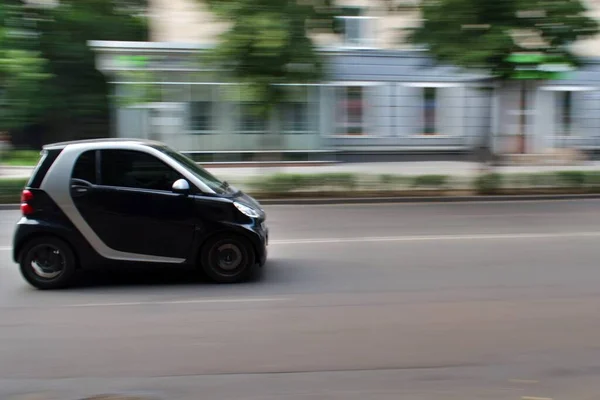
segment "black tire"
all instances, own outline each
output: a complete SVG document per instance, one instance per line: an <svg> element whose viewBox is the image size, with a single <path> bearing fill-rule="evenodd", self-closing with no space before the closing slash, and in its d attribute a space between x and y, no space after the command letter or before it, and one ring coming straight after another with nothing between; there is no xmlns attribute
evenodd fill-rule
<svg viewBox="0 0 600 400"><path fill-rule="evenodd" d="M66 288L71 282L76 271L76 259L69 245L62 240L54 237L40 237L32 240L25 245L21 253L20 260L20 271L25 280L31 285L40 290L50 290ZM45 262L44 257L49 261Z"/></svg>
<svg viewBox="0 0 600 400"><path fill-rule="evenodd" d="M253 275L256 256L253 248L247 240L242 237L235 235L220 235L211 239L203 246L201 254L201 264L204 271L211 280L217 283L236 283L246 281ZM226 261L231 258L230 262Z"/></svg>

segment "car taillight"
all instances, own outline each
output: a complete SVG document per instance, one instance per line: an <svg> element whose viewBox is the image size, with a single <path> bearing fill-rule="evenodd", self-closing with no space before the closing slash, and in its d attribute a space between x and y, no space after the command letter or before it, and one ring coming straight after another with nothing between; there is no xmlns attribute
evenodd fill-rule
<svg viewBox="0 0 600 400"><path fill-rule="evenodd" d="M23 190L22 193L21 198L21 202L23 203L27 203L33 199L33 197L34 197L32 192L28 190Z"/></svg>
<svg viewBox="0 0 600 400"><path fill-rule="evenodd" d="M35 210L29 203L34 197L32 192L28 190L24 190L22 191L21 200L21 211L24 216L26 216L32 214Z"/></svg>

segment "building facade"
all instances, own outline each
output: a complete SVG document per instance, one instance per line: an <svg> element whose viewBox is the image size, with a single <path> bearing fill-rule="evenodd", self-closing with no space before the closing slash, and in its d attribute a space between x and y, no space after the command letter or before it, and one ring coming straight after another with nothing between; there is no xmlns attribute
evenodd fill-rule
<svg viewBox="0 0 600 400"><path fill-rule="evenodd" d="M321 47L328 66L325 81L310 85L288 85L289 99L281 103L273 120L260 120L251 111L251 105L240 100L239 87L220 81L216 72L202 69L197 61L227 26L216 20L197 0L150 0L151 43L95 42L89 43L97 53L98 68L108 76L114 89L114 136L143 137L163 141L180 150L205 153L224 160L243 160L263 152L283 153L300 159L323 158L332 153L349 160L369 155L382 159L384 155L406 157L413 154L425 157L466 154L481 145L491 132L495 133L490 144L496 153L543 153L553 148L573 147L591 150L600 148L600 57L600 39L578 43L578 50L587 60L583 67L559 81L515 83L499 87L484 73L466 72L450 66L435 65L425 52L402 45L402 28L419 23L417 14L405 13L400 16L390 16L367 0L344 1L348 16L340 17L346 32L338 36L321 35L314 38ZM593 12L600 10L600 5L591 3Z"/></svg>

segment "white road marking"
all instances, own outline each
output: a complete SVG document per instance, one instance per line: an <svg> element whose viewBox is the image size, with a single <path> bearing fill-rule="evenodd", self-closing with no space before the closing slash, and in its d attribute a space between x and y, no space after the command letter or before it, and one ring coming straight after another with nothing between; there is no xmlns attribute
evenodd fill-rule
<svg viewBox="0 0 600 400"><path fill-rule="evenodd" d="M552 398L538 397L523 397L520 399L525 400L553 400Z"/></svg>
<svg viewBox="0 0 600 400"><path fill-rule="evenodd" d="M460 235L440 235L418 236L400 236L378 237L359 237L337 238L300 239L282 240L274 240L270 241L270 245L292 245L315 244L331 244L354 243L391 242L415 242L438 241L493 240L539 239L566 238L591 238L600 237L600 232L564 232L562 233L520 233L498 234L482 234Z"/></svg>
<svg viewBox="0 0 600 400"><path fill-rule="evenodd" d="M4 246L0 246L0 251L11 251L12 249L12 247Z"/></svg>
<svg viewBox="0 0 600 400"><path fill-rule="evenodd" d="M96 303L69 304L65 305L58 305L58 307L76 308L93 307L116 307L133 306L156 305L175 305L198 304L217 304L240 303L280 302L290 300L286 298L241 298L237 299L233 298L218 298L216 299L194 299L184 300L162 301L150 301L128 302L118 302Z"/></svg>

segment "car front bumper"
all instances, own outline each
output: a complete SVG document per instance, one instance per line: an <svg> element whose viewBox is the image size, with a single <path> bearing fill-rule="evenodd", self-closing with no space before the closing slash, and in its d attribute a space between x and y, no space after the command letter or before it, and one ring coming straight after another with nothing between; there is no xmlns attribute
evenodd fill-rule
<svg viewBox="0 0 600 400"><path fill-rule="evenodd" d="M259 230L259 234L261 238L262 248L263 246L261 253L262 253L259 261L260 266L263 266L266 262L268 254L269 234L269 229L266 225L265 222L261 222Z"/></svg>

